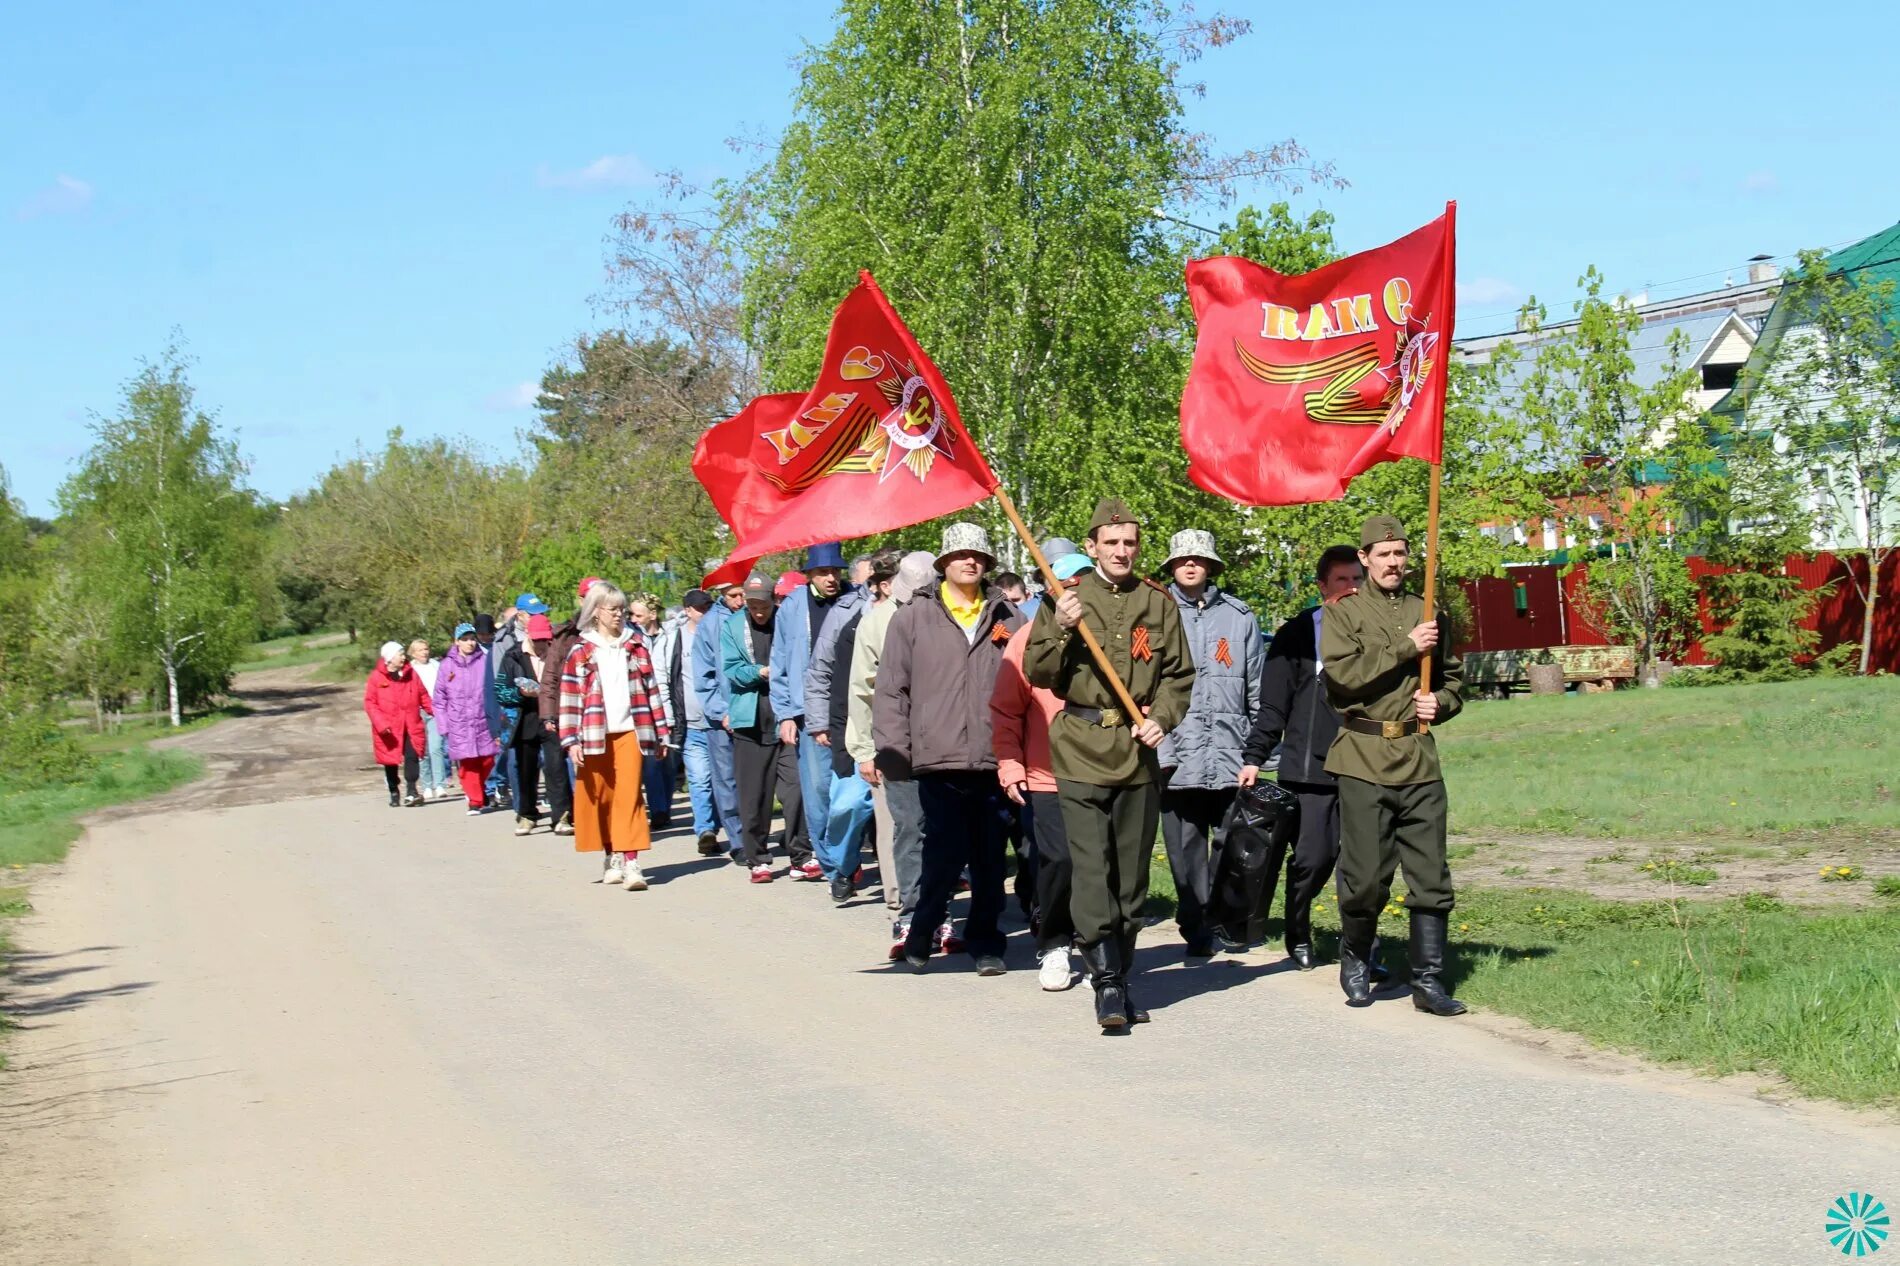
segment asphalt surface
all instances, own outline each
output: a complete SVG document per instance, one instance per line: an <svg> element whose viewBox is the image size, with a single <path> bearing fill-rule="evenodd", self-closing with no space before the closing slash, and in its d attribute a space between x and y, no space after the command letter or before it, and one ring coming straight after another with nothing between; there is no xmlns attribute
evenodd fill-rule
<svg viewBox="0 0 1900 1266"><path fill-rule="evenodd" d="M9 1008L22 1025L0 1084L0 1262L65 1264L656 1263L1290 1262L1321 1263L1819 1263L1840 1258L1821 1232L1827 1205L1848 1190L1900 1201L1900 1127L1822 1107L1775 1102L1675 1073L1553 1055L1469 1021L1428 1019L1400 999L1349 1012L1327 971L1301 976L1271 952L1187 966L1164 928L1150 934L1139 985L1155 1021L1119 1038L1096 1032L1086 991L1041 993L1025 935L1012 936L1009 976L979 980L960 957L919 975L885 966L886 912L872 898L839 910L816 883L755 886L675 833L649 854L647 893L589 884L599 864L545 833L517 840L501 816L470 820L453 803L390 811L374 773L347 773L348 795L148 812L98 824L62 869L37 883ZM287 711L275 728L314 724Z"/></svg>

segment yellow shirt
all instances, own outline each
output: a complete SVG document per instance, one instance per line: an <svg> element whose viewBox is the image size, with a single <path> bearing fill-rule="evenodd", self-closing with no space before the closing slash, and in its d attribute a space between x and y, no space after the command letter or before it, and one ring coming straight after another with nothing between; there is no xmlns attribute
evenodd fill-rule
<svg viewBox="0 0 1900 1266"><path fill-rule="evenodd" d="M980 588L976 597L967 605L959 604L954 597L954 591L946 581L940 584L940 596L943 603L957 623L968 633L974 626L984 606L984 598Z"/></svg>

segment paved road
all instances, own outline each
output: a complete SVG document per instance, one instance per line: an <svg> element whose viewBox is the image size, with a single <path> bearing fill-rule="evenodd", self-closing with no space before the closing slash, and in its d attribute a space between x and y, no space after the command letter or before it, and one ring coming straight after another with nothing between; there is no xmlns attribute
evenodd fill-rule
<svg viewBox="0 0 1900 1266"><path fill-rule="evenodd" d="M1085 993L1041 994L1019 935L1009 977L981 981L957 963L921 977L885 969L882 906L834 909L818 885L753 886L675 837L656 848L643 895L587 884L595 864L546 834L515 840L499 820L468 821L456 807L387 810L369 773L346 795L171 810L102 823L37 890L12 1008L26 1026L0 1090L0 1261L15 1264L675 1263L1271 1262L1330 1263L1817 1263L1839 1259L1820 1233L1826 1204L1849 1189L1900 1197L1900 1130L1662 1073L1607 1070L1391 1003L1349 1013L1326 975L1298 976L1269 955L1189 967L1167 946L1144 954L1153 1024L1117 1039L1094 1032ZM278 732L320 719L287 713L243 723Z"/></svg>

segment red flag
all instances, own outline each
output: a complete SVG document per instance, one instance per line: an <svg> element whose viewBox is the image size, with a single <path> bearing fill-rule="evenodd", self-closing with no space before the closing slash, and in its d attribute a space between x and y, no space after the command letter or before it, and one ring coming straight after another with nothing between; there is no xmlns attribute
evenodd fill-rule
<svg viewBox="0 0 1900 1266"><path fill-rule="evenodd" d="M731 558L709 581L744 560L821 541L851 539L918 523L968 507L992 495L998 482L961 422L954 400L937 370L866 271L834 315L818 379L808 393L759 397L738 416L711 429L697 447L693 468L737 538Z"/></svg>
<svg viewBox="0 0 1900 1266"><path fill-rule="evenodd" d="M1298 276L1285 276L1242 258L1222 257L1189 262L1186 281L1198 324L1196 348L1181 406L1182 442L1189 458L1188 478L1205 490L1243 504L1282 505L1339 499L1353 476L1380 462L1406 456L1441 461L1446 377L1453 336L1455 202L1442 217L1396 241Z"/></svg>

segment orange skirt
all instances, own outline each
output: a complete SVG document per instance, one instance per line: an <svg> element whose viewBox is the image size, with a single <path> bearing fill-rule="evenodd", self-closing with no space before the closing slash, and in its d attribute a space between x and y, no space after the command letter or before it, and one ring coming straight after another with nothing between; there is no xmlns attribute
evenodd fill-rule
<svg viewBox="0 0 1900 1266"><path fill-rule="evenodd" d="M574 789L573 818L575 851L645 852L651 846L650 833L644 804L642 775L643 757L636 731L608 735L605 754L586 757L578 769Z"/></svg>

